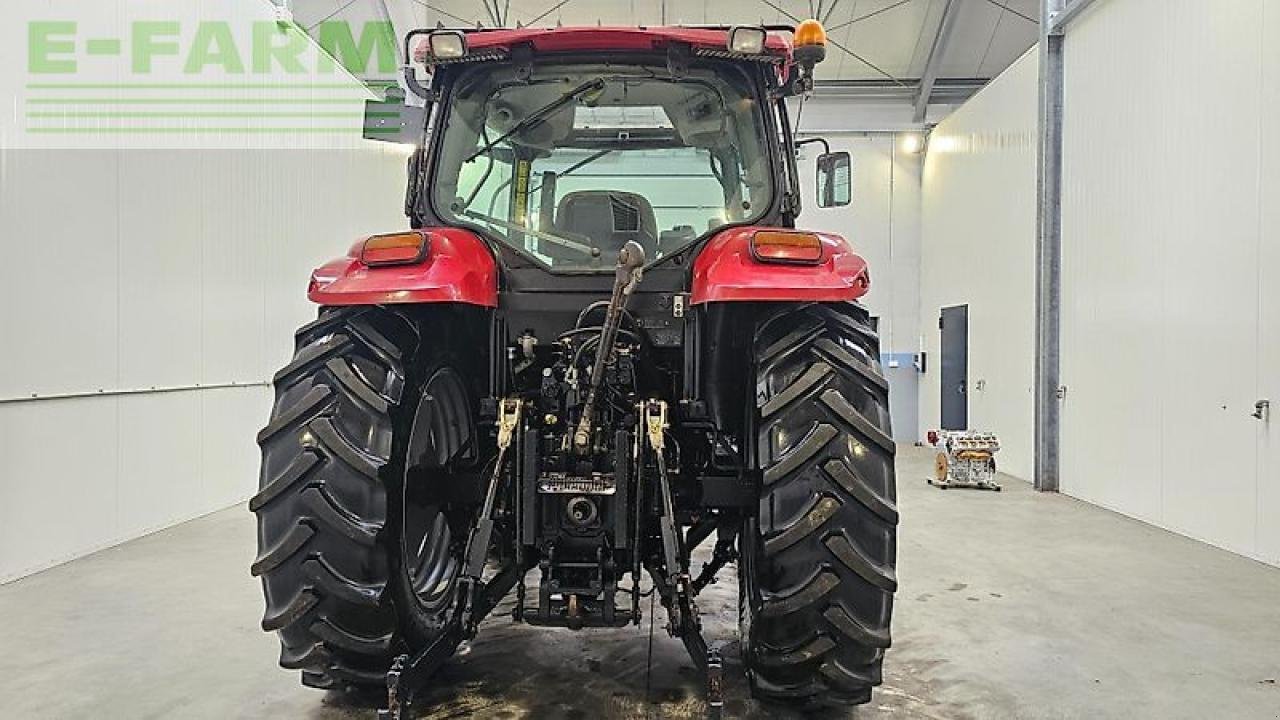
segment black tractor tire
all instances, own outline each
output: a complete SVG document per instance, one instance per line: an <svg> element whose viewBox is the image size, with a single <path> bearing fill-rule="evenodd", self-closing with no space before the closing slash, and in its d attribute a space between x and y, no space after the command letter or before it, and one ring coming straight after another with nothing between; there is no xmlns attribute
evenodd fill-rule
<svg viewBox="0 0 1280 720"><path fill-rule="evenodd" d="M758 517L747 520L742 536L741 595L743 656L756 697L815 707L862 704L870 700L872 687L880 684L884 650L889 647L892 600L897 587L895 568L897 514L894 463L895 447L889 431L888 386L880 368L878 340L865 309L854 303L796 305L777 309L757 324L754 340L755 365L754 434L756 455L762 474Z"/></svg>
<svg viewBox="0 0 1280 720"><path fill-rule="evenodd" d="M385 688L385 675L396 655L422 647L442 623L448 604L428 608L411 602L403 553L406 459L420 398L431 379L424 370L415 326L400 316L377 307L325 310L319 319L297 331L295 358L274 376L275 402L270 421L257 437L262 451L260 490L248 504L257 517L259 553L250 570L262 579L266 603L262 630L277 632L281 645L280 666L302 671L302 684L320 688ZM475 435L466 403L433 403L455 413L444 422L455 429L447 446L434 453L448 462L465 454ZM437 551L460 558L457 542L444 537ZM428 516L427 529L441 527ZM464 393L457 382L449 393Z"/></svg>

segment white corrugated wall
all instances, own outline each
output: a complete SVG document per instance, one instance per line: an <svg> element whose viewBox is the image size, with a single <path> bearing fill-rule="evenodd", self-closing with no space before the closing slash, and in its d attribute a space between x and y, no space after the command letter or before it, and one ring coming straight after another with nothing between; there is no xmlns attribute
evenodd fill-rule
<svg viewBox="0 0 1280 720"><path fill-rule="evenodd" d="M1063 382L1068 388L1063 407L1062 490L1069 494L1267 562L1280 563L1280 445L1279 418L1266 425L1251 417L1256 399L1280 397L1280 316L1274 272L1280 252L1280 159L1273 122L1280 113L1280 6L1273 0L1102 0L1067 30L1066 83L1063 287Z"/></svg>
<svg viewBox="0 0 1280 720"><path fill-rule="evenodd" d="M822 145L813 144L803 147L799 164L803 211L797 223L798 227L841 234L867 260L872 281L870 291L861 301L878 320L882 363L890 385L890 405L894 440L907 443L916 441L917 375L912 364L919 313L917 294L920 250L919 220L921 156L903 151L904 133L823 133L833 152L849 151L852 163L852 200L846 207L822 208L816 206L816 160Z"/></svg>
<svg viewBox="0 0 1280 720"><path fill-rule="evenodd" d="M345 133L289 133L70 133L54 136L23 131L30 124L209 123L193 118L158 120L147 103L125 106L149 118L83 118L115 106L115 92L162 99L252 92L197 86L178 70L143 80L183 86L161 88L67 88L86 77L30 77L19 62L0 74L0 94L14 97L14 110L0 130L0 482L0 583L242 500L256 490L258 453L253 438L270 411L270 376L292 353L292 329L315 316L305 296L309 270L322 260L342 254L361 235L403 227L404 151L359 140L363 87L348 77L256 77L253 82L277 81L281 87L252 91L293 98L326 97L320 112L344 111L343 119L296 118L279 122L298 127L344 123ZM198 21L216 17L243 28L271 16L270 4L253 0L216 5L103 4L104 26L68 1L26 6L33 19L81 18L79 43L131 18L178 21L189 39ZM26 47L26 22L14 21L1 33L10 47ZM50 120L30 113L61 108L80 115ZM310 104L294 102L288 110L307 112ZM307 89L317 80L328 85L322 92ZM59 96L65 103L30 102ZM258 108L255 100L229 109Z"/></svg>
<svg viewBox="0 0 1280 720"><path fill-rule="evenodd" d="M967 304L969 329L968 393L970 429L997 432L1003 447L998 458L1002 470L1022 479L1031 479L1033 453L1032 432L1034 357L1034 289L1037 95L1038 59L1034 49L934 129L923 173L922 234L919 342L927 354L927 370L920 382L920 422L922 431L940 426L940 334L937 320L942 307Z"/></svg>
<svg viewBox="0 0 1280 720"><path fill-rule="evenodd" d="M1271 276L1280 263L1280 142L1271 126L1280 109L1280 5L1272 0L1175 0L1101 0L1067 29L1063 220L1062 489L1065 493L1266 562L1280 565L1280 417L1264 422L1252 416L1256 400L1280 401L1280 285ZM1033 404L1036 58L1033 53L1015 65L937 129L925 171L921 326L927 350L937 349L936 311L943 305L970 303L970 426L1001 433L1005 469L1031 477ZM938 376L931 371L921 388L922 426L938 422Z"/></svg>

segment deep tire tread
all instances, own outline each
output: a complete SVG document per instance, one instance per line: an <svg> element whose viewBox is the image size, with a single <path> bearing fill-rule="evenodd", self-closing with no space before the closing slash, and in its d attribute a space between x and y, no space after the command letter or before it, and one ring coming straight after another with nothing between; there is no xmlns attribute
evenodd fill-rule
<svg viewBox="0 0 1280 720"><path fill-rule="evenodd" d="M323 644L318 642L308 644L297 650L286 647L282 647L279 663L284 669L301 670L319 665L327 664L330 656Z"/></svg>
<svg viewBox="0 0 1280 720"><path fill-rule="evenodd" d="M367 547L372 547L376 544L377 534L381 531L383 524L360 521L351 511L346 509L321 487L313 486L307 488L302 494L304 498L304 506L310 509L314 518L351 540Z"/></svg>
<svg viewBox="0 0 1280 720"><path fill-rule="evenodd" d="M299 521L281 540L267 549L255 559L251 566L251 573L255 576L261 576L277 568L299 552L308 541L314 533L314 529L305 521Z"/></svg>
<svg viewBox="0 0 1280 720"><path fill-rule="evenodd" d="M753 534L743 539L750 557L744 574L744 658L756 696L811 706L835 706L869 702L872 687L880 683L884 649L890 645L889 623L895 579L896 510L893 470L894 447L888 418L888 385L880 369L878 341L865 310L853 303L781 306L757 326L755 345L756 446L762 482L759 518L747 524Z"/></svg>
<svg viewBox="0 0 1280 720"><path fill-rule="evenodd" d="M836 647L836 642L824 634L819 634L801 643L795 648L764 655L760 658L760 662L775 665L792 665L807 662L824 655Z"/></svg>
<svg viewBox="0 0 1280 720"><path fill-rule="evenodd" d="M827 338L823 338L814 343L814 349L817 355L827 358L837 364L852 370L863 380L869 384L879 388L882 392L887 394L889 390L887 379L875 369L874 365L863 361L855 357L846 349Z"/></svg>
<svg viewBox="0 0 1280 720"><path fill-rule="evenodd" d="M890 638L887 631L880 632L866 627L853 618L848 612L838 606L831 606L822 614L833 626L851 640L860 645L876 648L886 648L890 646Z"/></svg>
<svg viewBox="0 0 1280 720"><path fill-rule="evenodd" d="M321 448L331 455L341 460L345 465L371 480L376 480L383 461L362 451L354 442L343 435L329 418L322 417L309 423L308 428L314 435Z"/></svg>
<svg viewBox="0 0 1280 720"><path fill-rule="evenodd" d="M378 636L364 636L352 631L341 628L330 619L321 619L311 626L312 633L330 646L336 647L362 654L378 656L384 656L391 649L393 642L393 634L389 633Z"/></svg>
<svg viewBox="0 0 1280 720"><path fill-rule="evenodd" d="M321 313L317 319L300 327L295 333L296 349L300 349L304 345L309 344L317 338L331 333L356 317L366 312L369 308L364 306L354 306L327 310Z"/></svg>
<svg viewBox="0 0 1280 720"><path fill-rule="evenodd" d="M323 407L327 407L333 397L333 393L326 385L316 385L299 402L291 406L287 410L271 420L269 424L258 433L257 442L259 446L267 442L277 434L293 427L300 418L305 418L317 415Z"/></svg>
<svg viewBox="0 0 1280 720"><path fill-rule="evenodd" d="M784 589L779 592L765 596L760 612L761 617L768 618L792 614L816 603L836 588L839 584L839 578L833 573L820 568L809 579L798 585Z"/></svg>
<svg viewBox="0 0 1280 720"><path fill-rule="evenodd" d="M830 389L822 393L821 400L836 416L840 418L849 429L879 445L883 450L891 455L895 452L895 446L889 433L877 427L855 410L842 393L835 389Z"/></svg>
<svg viewBox="0 0 1280 720"><path fill-rule="evenodd" d="M835 427L826 423L819 423L812 427L801 442L784 455L777 463L765 469L763 473L763 479L766 485L774 484L808 465L838 433Z"/></svg>
<svg viewBox="0 0 1280 720"><path fill-rule="evenodd" d="M302 671L303 684L331 689L346 684L380 686L394 654L404 646L397 636L396 614L386 593L391 571L384 543L388 499L381 473L389 461L393 417L405 376L404 355L391 339L406 323L392 312L377 308L330 309L297 332L295 357L273 377L277 401L270 421L258 436L263 458L260 489L248 505L258 516L260 554L251 567L253 574L262 578L267 603L262 628L280 634L282 667ZM386 397L382 389L394 388L395 398Z"/></svg>
<svg viewBox="0 0 1280 720"><path fill-rule="evenodd" d="M261 622L261 626L264 631L276 631L288 626L302 617L319 602L319 597L315 592L309 589L303 589L279 611L266 615Z"/></svg>
<svg viewBox="0 0 1280 720"><path fill-rule="evenodd" d="M828 378L832 371L829 365L817 361L801 377L782 392L774 396L761 408L760 412L763 417L768 417L783 409L814 386Z"/></svg>
<svg viewBox="0 0 1280 720"><path fill-rule="evenodd" d="M891 525L897 525L899 517L896 504L882 497L869 487L866 482L857 477L842 460L834 459L822 466L824 473L835 483L885 522Z"/></svg>
<svg viewBox="0 0 1280 720"><path fill-rule="evenodd" d="M273 383L278 388L282 385L288 385L297 381L297 376L305 374L318 363L323 363L327 358L347 350L351 344L350 338L345 335L334 335L323 337L314 344L304 346L295 356L293 360L273 376Z"/></svg>
<svg viewBox="0 0 1280 720"><path fill-rule="evenodd" d="M840 506L839 500L833 496L825 495L817 498L798 520L784 527L775 535L765 540L764 550L765 556L772 556L799 542L813 533L835 515Z"/></svg>
<svg viewBox="0 0 1280 720"><path fill-rule="evenodd" d="M310 476L311 471L320 465L322 461L322 457L316 453L308 450L301 453L294 459L284 473L280 474L250 500L249 505L250 511L256 513L276 498L281 496L298 482Z"/></svg>
<svg viewBox="0 0 1280 720"><path fill-rule="evenodd" d="M895 592L897 588L897 582L893 570L884 568L876 564L854 545L843 532L838 532L824 539L824 546L847 567L868 582L890 593Z"/></svg>
<svg viewBox="0 0 1280 720"><path fill-rule="evenodd" d="M377 607L385 587L385 583L369 584L361 583L344 576L326 562L323 557L318 555L304 560L303 567L307 575L325 595L334 597L343 602L368 607Z"/></svg>
<svg viewBox="0 0 1280 720"><path fill-rule="evenodd" d="M363 402L373 412L382 414L389 412L390 406L388 400L362 380L347 361L337 356L328 360L325 366L346 392Z"/></svg>

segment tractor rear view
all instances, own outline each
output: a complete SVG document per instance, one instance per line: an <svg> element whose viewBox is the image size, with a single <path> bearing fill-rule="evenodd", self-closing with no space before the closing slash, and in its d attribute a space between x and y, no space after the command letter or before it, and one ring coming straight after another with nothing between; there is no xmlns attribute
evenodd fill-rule
<svg viewBox="0 0 1280 720"><path fill-rule="evenodd" d="M728 562L738 565L742 658L757 697L813 706L867 703L889 641L897 519L887 384L880 370L878 340L859 298L870 288L866 264L841 236L795 229L801 196L785 98L808 91L826 39L810 20L797 28L584 28L418 31L406 38L406 51L429 71L429 83L407 68L408 102L373 103L371 135L414 142L406 204L413 230L367 238L313 273L309 290L320 317L297 332L295 358L275 376L276 406L258 439L263 455L260 491L249 504L258 517L260 552L252 567L266 590L265 630L279 632L282 664L314 687L387 686L393 718L502 598L515 593L514 621L579 630L640 624L642 577L666 610L667 628L712 675L718 660L703 638L697 596ZM819 206L849 202L849 156L827 153L818 159ZM708 563L693 568L691 554L705 542L713 547Z"/></svg>

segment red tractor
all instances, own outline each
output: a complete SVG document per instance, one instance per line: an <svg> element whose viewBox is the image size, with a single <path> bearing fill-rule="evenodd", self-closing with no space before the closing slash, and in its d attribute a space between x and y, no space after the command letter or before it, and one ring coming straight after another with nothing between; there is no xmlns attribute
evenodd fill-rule
<svg viewBox="0 0 1280 720"><path fill-rule="evenodd" d="M300 670L304 684L325 689L388 684L391 717L508 593L515 592L514 622L579 629L640 623L643 574L697 664L714 671L718 660L703 640L696 596L728 562L738 565L742 659L757 697L817 706L868 703L890 640L897 515L888 392L872 322L858 300L870 287L866 264L840 236L794 229L801 207L795 148L784 99L812 89L814 64L824 55L825 32L811 20L795 28L580 27L414 31L405 50L430 72L429 84L405 72L410 99L373 103L368 132L389 139L412 137L406 208L413 230L367 238L313 273L308 293L320 316L297 332L295 357L274 376L275 409L258 438L262 451L260 490L249 506L257 514L260 553L251 568L266 590L265 630L279 632L282 667ZM819 206L849 202L849 155L827 153L818 158ZM699 569L690 557L714 535L712 549Z"/></svg>

